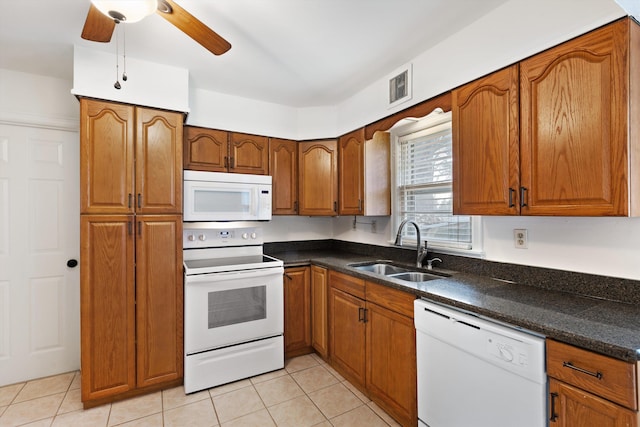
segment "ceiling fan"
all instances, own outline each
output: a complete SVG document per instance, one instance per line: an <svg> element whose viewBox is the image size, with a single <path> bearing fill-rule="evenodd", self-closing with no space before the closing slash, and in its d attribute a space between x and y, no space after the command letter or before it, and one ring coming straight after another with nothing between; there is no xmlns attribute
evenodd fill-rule
<svg viewBox="0 0 640 427"><path fill-rule="evenodd" d="M116 23L129 23L136 22L155 12L161 16L212 53L216 55L220 55L228 51L231 47L230 43L177 4L172 0L91 0L91 5L81 35L83 39L99 42L110 42Z"/></svg>

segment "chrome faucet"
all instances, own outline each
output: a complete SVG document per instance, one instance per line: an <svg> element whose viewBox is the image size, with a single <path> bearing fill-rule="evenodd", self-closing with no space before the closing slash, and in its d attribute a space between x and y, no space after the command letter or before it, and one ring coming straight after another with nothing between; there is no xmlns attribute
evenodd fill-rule
<svg viewBox="0 0 640 427"><path fill-rule="evenodd" d="M405 219L401 223L398 229L394 245L398 246L402 246L402 232L404 228L407 223L411 224L415 227L416 231L417 238L416 249L416 267L422 268L422 262L427 256L427 243L425 240L424 248L421 248L420 244L421 240L421 236L419 227L417 223L411 220Z"/></svg>

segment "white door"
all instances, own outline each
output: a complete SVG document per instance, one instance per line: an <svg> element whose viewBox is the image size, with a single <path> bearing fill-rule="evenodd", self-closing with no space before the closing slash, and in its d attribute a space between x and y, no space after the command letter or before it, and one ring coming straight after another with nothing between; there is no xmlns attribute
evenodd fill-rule
<svg viewBox="0 0 640 427"><path fill-rule="evenodd" d="M79 369L80 352L79 347L79 267L71 267L79 255L79 136L77 132L14 125L0 124L0 386L26 380Z"/></svg>

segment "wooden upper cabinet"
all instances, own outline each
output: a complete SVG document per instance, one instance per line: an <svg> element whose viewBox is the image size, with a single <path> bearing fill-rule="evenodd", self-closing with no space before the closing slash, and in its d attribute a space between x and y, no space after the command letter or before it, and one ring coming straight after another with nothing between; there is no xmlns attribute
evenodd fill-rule
<svg viewBox="0 0 640 427"><path fill-rule="evenodd" d="M136 184L136 212L160 214L165 213L182 213L182 141L183 131L182 127L183 115L179 113L154 110L146 108L136 107L137 132L136 143L136 164L135 168Z"/></svg>
<svg viewBox="0 0 640 427"><path fill-rule="evenodd" d="M273 178L272 199L272 213L275 215L293 215L297 214L298 208L298 166L297 155L298 145L296 141L271 138L269 141L269 167L270 173Z"/></svg>
<svg viewBox="0 0 640 427"><path fill-rule="evenodd" d="M135 107L115 103L81 99L80 169L81 177L80 195L81 199L81 213L127 214L133 212L134 181L133 177L134 167Z"/></svg>
<svg viewBox="0 0 640 427"><path fill-rule="evenodd" d="M182 213L182 114L81 98L81 213L119 214L138 213Z"/></svg>
<svg viewBox="0 0 640 427"><path fill-rule="evenodd" d="M637 52L640 45L640 27L631 19L625 18L536 55L513 66L461 87L453 91L453 105L454 213L477 215L619 216L640 215L640 197L631 197L631 189L640 186L640 167L638 160L640 141L640 56ZM519 85L513 86L518 73L519 65Z"/></svg>
<svg viewBox="0 0 640 427"><path fill-rule="evenodd" d="M501 215L518 214L519 178L519 108L518 85L518 66L514 65L485 77L462 86L452 92L452 135L454 214L477 215Z"/></svg>
<svg viewBox="0 0 640 427"><path fill-rule="evenodd" d="M265 175L269 175L269 161L268 156L269 154L268 137L231 132L229 135L229 172L250 174Z"/></svg>
<svg viewBox="0 0 640 427"><path fill-rule="evenodd" d="M184 126L184 169L217 172L227 172L228 168L228 132L218 130L189 126Z"/></svg>
<svg viewBox="0 0 640 427"><path fill-rule="evenodd" d="M338 183L337 162L338 152L336 140L325 140L321 141L307 141L299 143L298 148L299 176L299 215L335 216L338 212L337 206L338 202Z"/></svg>
<svg viewBox="0 0 640 427"><path fill-rule="evenodd" d="M363 128L340 137L338 143L338 149L339 199L339 215L362 215L364 208L364 200L365 196L364 189L364 128Z"/></svg>
<svg viewBox="0 0 640 427"><path fill-rule="evenodd" d="M629 78L638 83L639 69L629 71L630 27L637 33L639 28L629 20L624 19L575 39L521 62L521 155L522 159L521 184L523 188L522 214L534 215L628 215L629 185Z"/></svg>
<svg viewBox="0 0 640 427"><path fill-rule="evenodd" d="M267 137L211 129L191 126L185 126L184 135L184 168L192 170L254 174L269 175L269 146Z"/></svg>
<svg viewBox="0 0 640 427"><path fill-rule="evenodd" d="M339 176L339 215L390 215L390 135L386 132L375 132L371 140L365 140L365 129L363 128L340 137L338 142Z"/></svg>

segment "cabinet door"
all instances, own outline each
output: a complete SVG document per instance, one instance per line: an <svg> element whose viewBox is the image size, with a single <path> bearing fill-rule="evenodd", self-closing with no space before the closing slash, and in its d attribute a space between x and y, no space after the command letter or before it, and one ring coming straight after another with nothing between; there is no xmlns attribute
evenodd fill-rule
<svg viewBox="0 0 640 427"><path fill-rule="evenodd" d="M227 172L228 168L228 132L191 126L184 126L184 169L217 172Z"/></svg>
<svg viewBox="0 0 640 427"><path fill-rule="evenodd" d="M136 148L136 201L136 212L141 213L182 213L182 139L183 135L182 122L182 114L178 113L167 112L137 107L136 111L137 125Z"/></svg>
<svg viewBox="0 0 640 427"><path fill-rule="evenodd" d="M339 188L338 192L339 196L339 215L363 215L364 197L364 127L339 138L338 145L338 164Z"/></svg>
<svg viewBox="0 0 640 427"><path fill-rule="evenodd" d="M113 103L81 99L80 104L81 111L80 158L80 181L81 213L122 214L133 213L134 183L133 179L134 165L134 152L135 120L133 107Z"/></svg>
<svg viewBox="0 0 640 427"><path fill-rule="evenodd" d="M366 348L366 389L375 397L378 404L403 425L417 425L417 380L415 330L412 318L407 317L367 301Z"/></svg>
<svg viewBox="0 0 640 427"><path fill-rule="evenodd" d="M333 140L326 141L310 141L299 143L298 149L299 169L299 199L300 203L299 214L313 216L333 216L337 215L337 200L338 186L337 163L337 141Z"/></svg>
<svg viewBox="0 0 640 427"><path fill-rule="evenodd" d="M182 268L182 221L180 215L141 215L136 217L136 295L137 365L137 386L142 387L182 378L183 368L183 301Z"/></svg>
<svg viewBox="0 0 640 427"><path fill-rule="evenodd" d="M550 377L549 382L550 401L549 405L550 417L549 425L553 427L637 427L637 417L636 413L606 400L554 379Z"/></svg>
<svg viewBox="0 0 640 427"><path fill-rule="evenodd" d="M82 402L116 395L134 389L136 385L135 346L134 243L133 216L83 215L81 219L81 341Z"/></svg>
<svg viewBox="0 0 640 427"><path fill-rule="evenodd" d="M514 65L452 91L452 137L454 214L475 215L510 215L519 213L519 108L518 85L518 66Z"/></svg>
<svg viewBox="0 0 640 427"><path fill-rule="evenodd" d="M289 140L271 138L269 143L270 145L270 173L273 179L272 186L273 195L272 200L272 213L275 215L293 215L297 214L298 208L298 174L297 151L297 142Z"/></svg>
<svg viewBox="0 0 640 427"><path fill-rule="evenodd" d="M363 300L330 286L329 295L330 354L331 363L348 379L361 388L365 387L365 304Z"/></svg>
<svg viewBox="0 0 640 427"><path fill-rule="evenodd" d="M328 334L328 273L327 269L316 266L311 266L311 316L312 338L312 347L317 353L325 359L329 357Z"/></svg>
<svg viewBox="0 0 640 427"><path fill-rule="evenodd" d="M269 175L268 146L268 137L236 133L230 133L229 146L230 151L229 168L229 172L262 175Z"/></svg>
<svg viewBox="0 0 640 427"><path fill-rule="evenodd" d="M628 215L628 170L627 159L628 125L628 21L624 20L587 34L521 62L521 153L522 161L521 184L525 191L522 213L529 215Z"/></svg>
<svg viewBox="0 0 640 427"><path fill-rule="evenodd" d="M311 352L311 302L310 267L300 267L298 268L286 268L284 276L284 334L285 356L287 358Z"/></svg>

